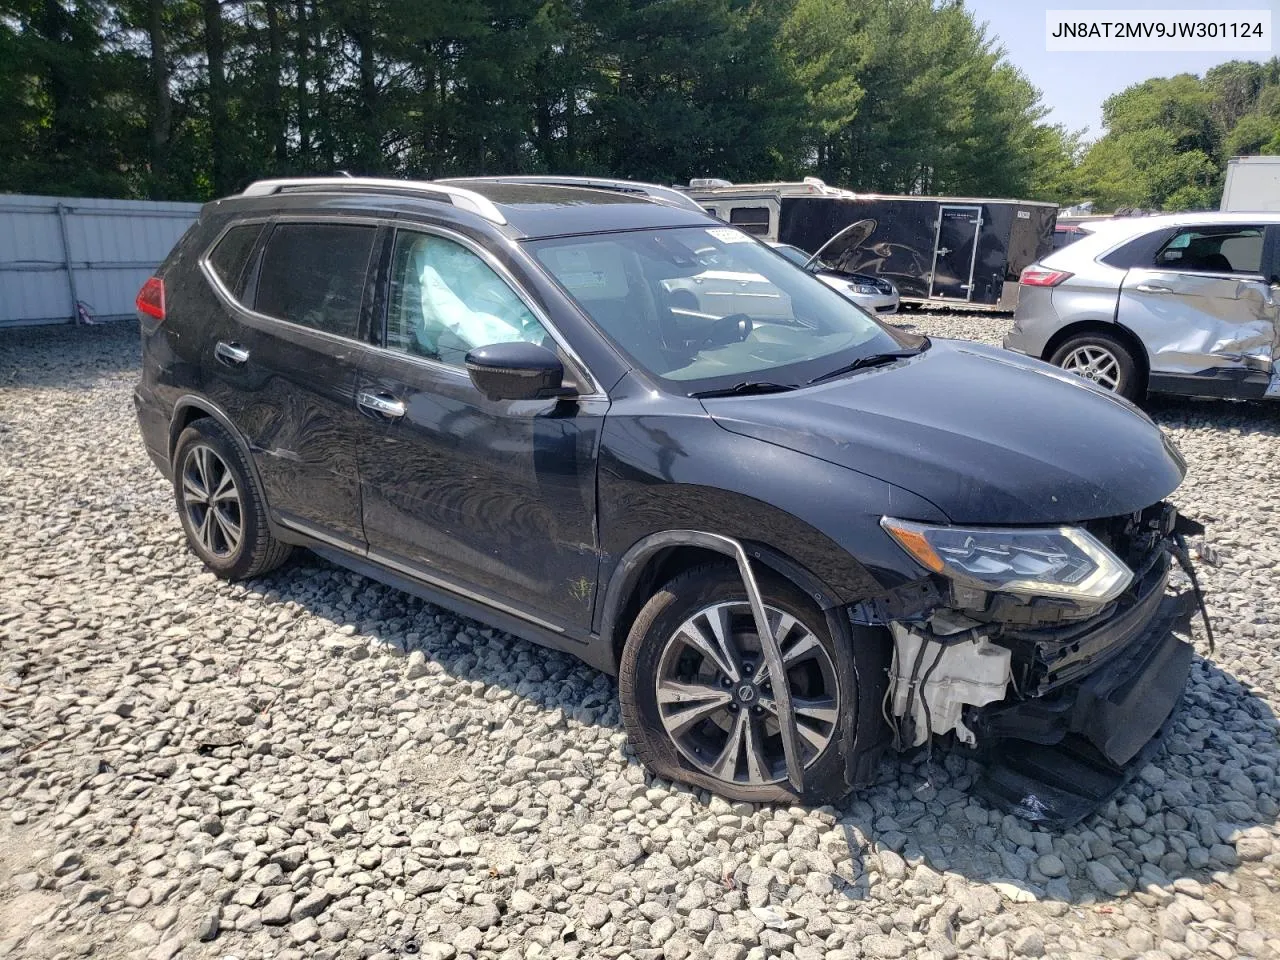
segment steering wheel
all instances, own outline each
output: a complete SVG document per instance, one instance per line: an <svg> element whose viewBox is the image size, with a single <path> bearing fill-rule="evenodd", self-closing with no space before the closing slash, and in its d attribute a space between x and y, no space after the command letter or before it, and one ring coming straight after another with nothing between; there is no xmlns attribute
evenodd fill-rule
<svg viewBox="0 0 1280 960"><path fill-rule="evenodd" d="M720 318L712 323L703 342L703 346L725 345L731 343L744 341L752 332L754 324L750 316L744 313L733 313Z"/></svg>

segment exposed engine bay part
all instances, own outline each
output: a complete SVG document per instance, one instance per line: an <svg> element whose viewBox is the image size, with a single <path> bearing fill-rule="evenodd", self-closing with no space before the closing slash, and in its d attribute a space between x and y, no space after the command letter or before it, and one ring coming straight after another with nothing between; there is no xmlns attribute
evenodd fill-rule
<svg viewBox="0 0 1280 960"><path fill-rule="evenodd" d="M958 740L970 746L976 746L976 734L961 720L965 705L980 707L1005 698L1012 677L1010 649L993 644L980 624L946 634L895 621L889 624L894 643L890 686L886 696L888 708L886 717L894 731L897 749L905 749L925 743L934 735L954 731ZM956 625L957 618L954 613L938 628L943 629Z"/></svg>

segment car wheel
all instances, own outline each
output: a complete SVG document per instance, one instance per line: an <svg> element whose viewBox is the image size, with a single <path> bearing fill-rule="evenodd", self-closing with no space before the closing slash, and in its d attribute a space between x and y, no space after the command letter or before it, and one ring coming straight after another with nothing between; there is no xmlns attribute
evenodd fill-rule
<svg viewBox="0 0 1280 960"><path fill-rule="evenodd" d="M274 539L267 525L265 500L257 486L242 451L225 427L209 417L192 422L180 435L174 454L173 480L177 509L191 549L220 578L235 580L255 576L281 566L293 548Z"/></svg>
<svg viewBox="0 0 1280 960"><path fill-rule="evenodd" d="M745 589L734 565L712 564L692 569L663 586L642 609L630 631L622 656L619 681L624 725L640 760L658 776L703 787L731 799L755 802L830 802L848 793L844 750L856 747L841 735L856 714L860 698L856 671L837 668L843 661L831 640L824 617L803 592L773 574L761 570L758 580L768 616L778 635L799 728L805 791L799 796L789 784L769 672L766 668Z"/></svg>
<svg viewBox="0 0 1280 960"><path fill-rule="evenodd" d="M1102 333L1092 333L1069 338L1050 357L1051 363L1135 402L1141 397L1141 390L1136 363L1128 347L1116 338Z"/></svg>

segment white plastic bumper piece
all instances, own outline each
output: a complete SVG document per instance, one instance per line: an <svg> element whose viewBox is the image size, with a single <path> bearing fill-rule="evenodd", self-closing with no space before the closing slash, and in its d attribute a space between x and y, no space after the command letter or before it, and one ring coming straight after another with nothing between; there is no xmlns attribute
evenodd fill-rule
<svg viewBox="0 0 1280 960"><path fill-rule="evenodd" d="M924 743L930 734L941 734L954 730L959 741L971 745L976 744L976 736L962 723L962 710L965 705L981 706L1005 698L1011 677L1011 651L982 638L961 640L947 644L928 639L896 621L889 624L895 643L892 696L892 713L899 718L907 716L909 699L914 733L910 747ZM917 686L914 697L910 696L913 683Z"/></svg>

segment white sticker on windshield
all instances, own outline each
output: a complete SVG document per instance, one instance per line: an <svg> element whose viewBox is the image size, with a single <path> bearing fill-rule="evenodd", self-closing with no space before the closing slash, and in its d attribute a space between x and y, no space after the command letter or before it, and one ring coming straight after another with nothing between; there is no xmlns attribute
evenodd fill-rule
<svg viewBox="0 0 1280 960"><path fill-rule="evenodd" d="M724 243L738 243L749 242L752 238L748 235L735 229L724 227L710 228L706 231L711 237Z"/></svg>

